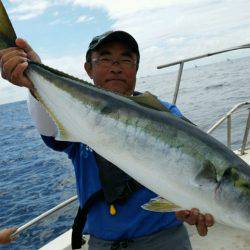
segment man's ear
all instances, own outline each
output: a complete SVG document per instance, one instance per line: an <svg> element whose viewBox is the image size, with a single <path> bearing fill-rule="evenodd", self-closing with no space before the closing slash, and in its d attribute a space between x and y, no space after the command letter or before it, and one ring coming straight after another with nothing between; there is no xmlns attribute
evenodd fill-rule
<svg viewBox="0 0 250 250"><path fill-rule="evenodd" d="M90 78L93 79L92 67L91 63L87 62L85 62L84 66L85 70Z"/></svg>

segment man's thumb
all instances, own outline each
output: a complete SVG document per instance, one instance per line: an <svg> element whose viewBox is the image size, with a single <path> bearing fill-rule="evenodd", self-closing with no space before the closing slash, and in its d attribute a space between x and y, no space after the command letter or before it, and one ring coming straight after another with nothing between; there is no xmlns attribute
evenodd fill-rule
<svg viewBox="0 0 250 250"><path fill-rule="evenodd" d="M17 38L15 42L17 46L18 47L22 49L27 53L31 51L33 51L33 50L29 44L25 40L21 38Z"/></svg>

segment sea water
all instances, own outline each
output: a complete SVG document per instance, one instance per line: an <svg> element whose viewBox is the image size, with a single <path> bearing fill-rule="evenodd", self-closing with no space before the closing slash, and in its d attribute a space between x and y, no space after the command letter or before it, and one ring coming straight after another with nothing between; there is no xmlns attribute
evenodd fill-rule
<svg viewBox="0 0 250 250"><path fill-rule="evenodd" d="M45 146L28 114L26 102L22 102L0 105L0 229L12 226L20 226L61 202L76 194L73 168L66 155L54 151ZM184 70L180 90L177 101L177 106L185 116L199 126L202 130L207 131L212 125L235 105L241 102L250 102L250 57L248 57ZM6 246L0 246L0 249L37 249L64 232L71 227L78 205L76 201L74 204L20 234L18 241ZM137 91L149 91L168 102L172 101L177 72L169 72L165 69L161 75L140 78L137 82ZM237 149L241 146L248 110L244 109L233 116L232 123L232 148ZM226 144L226 123L212 135Z"/></svg>

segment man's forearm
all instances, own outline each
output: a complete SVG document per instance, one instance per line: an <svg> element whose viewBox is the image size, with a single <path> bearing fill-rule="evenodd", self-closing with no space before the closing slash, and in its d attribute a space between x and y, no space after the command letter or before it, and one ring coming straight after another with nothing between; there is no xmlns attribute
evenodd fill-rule
<svg viewBox="0 0 250 250"><path fill-rule="evenodd" d="M30 92L29 92L27 104L28 105L28 109L32 119L34 122L36 126L36 127L41 135L50 136L51 136L55 137L57 133L57 129L56 125L52 119L49 115L44 109L39 102L34 98Z"/></svg>

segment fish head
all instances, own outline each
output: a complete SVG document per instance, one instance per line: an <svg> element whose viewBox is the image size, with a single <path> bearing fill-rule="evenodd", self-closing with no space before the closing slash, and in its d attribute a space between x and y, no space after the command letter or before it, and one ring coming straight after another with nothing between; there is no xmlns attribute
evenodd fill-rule
<svg viewBox="0 0 250 250"><path fill-rule="evenodd" d="M215 192L215 198L218 203L224 208L226 224L230 224L237 227L250 231L250 167L244 163L237 166L231 166L226 169L223 174L216 187Z"/></svg>

